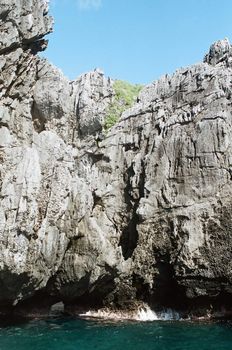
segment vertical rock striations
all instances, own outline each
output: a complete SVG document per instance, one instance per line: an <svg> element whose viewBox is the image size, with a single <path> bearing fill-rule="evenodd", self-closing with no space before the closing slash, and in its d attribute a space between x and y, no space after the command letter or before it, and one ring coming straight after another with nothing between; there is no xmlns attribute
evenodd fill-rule
<svg viewBox="0 0 232 350"><path fill-rule="evenodd" d="M165 76L142 90L135 105L123 113L118 123L107 132L103 130L106 117L115 94L112 82L98 70L85 74L70 83L57 68L35 55L47 45L43 37L51 31L51 20L48 16L46 1L7 0L0 4L0 158L0 306L24 305L30 299L39 306L61 300L70 305L128 306L142 300L155 305L170 305L182 308L211 302L224 303L222 299L232 294L232 218L231 214L232 128L231 83L232 79L232 48L227 40L216 42L205 57L204 62L175 72L172 76Z"/></svg>

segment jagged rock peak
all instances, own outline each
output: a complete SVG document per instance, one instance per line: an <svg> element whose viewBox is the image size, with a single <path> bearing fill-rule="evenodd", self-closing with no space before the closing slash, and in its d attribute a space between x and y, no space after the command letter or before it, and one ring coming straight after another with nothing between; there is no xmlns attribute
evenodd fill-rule
<svg viewBox="0 0 232 350"><path fill-rule="evenodd" d="M210 48L209 53L205 56L204 61L205 62L209 64L214 66L222 62L226 62L227 66L231 65L232 63L232 48L228 39L229 38L225 38L225 39L217 41L210 46Z"/></svg>
<svg viewBox="0 0 232 350"><path fill-rule="evenodd" d="M0 9L0 32L5 34L1 35L0 46L0 53L4 53L10 50L20 47L31 47L34 52L42 50L46 47L46 43L43 39L44 36L52 31L52 19L48 14L48 1L44 0L1 0Z"/></svg>

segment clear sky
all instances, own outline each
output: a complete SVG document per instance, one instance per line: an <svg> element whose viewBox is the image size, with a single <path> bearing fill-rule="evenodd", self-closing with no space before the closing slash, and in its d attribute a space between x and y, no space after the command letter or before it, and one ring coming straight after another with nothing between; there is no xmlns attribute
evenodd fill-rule
<svg viewBox="0 0 232 350"><path fill-rule="evenodd" d="M63 70L64 74L73 80L80 74L98 67L104 71L110 77L129 81L135 83L148 83L167 73L172 73L175 69L201 61L211 44L215 41L227 37L232 41L232 0L50 0L50 11L55 20L54 33L49 36L49 47L43 55L54 64Z"/></svg>

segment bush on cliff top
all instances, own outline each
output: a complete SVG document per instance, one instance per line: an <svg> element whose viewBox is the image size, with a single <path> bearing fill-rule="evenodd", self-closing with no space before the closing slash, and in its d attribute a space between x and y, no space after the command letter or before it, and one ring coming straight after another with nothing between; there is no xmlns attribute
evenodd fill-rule
<svg viewBox="0 0 232 350"><path fill-rule="evenodd" d="M113 100L109 107L105 120L105 124L104 127L105 131L108 131L119 119L122 113L127 109L131 107L135 102L139 93L143 87L143 85L135 84L131 84L127 82L119 80L116 80L113 85L113 88L115 92L115 95Z"/></svg>

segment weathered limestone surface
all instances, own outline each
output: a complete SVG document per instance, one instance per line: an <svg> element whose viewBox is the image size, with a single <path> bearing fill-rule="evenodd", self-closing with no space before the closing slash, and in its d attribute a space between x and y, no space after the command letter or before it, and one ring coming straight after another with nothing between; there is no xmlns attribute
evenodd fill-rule
<svg viewBox="0 0 232 350"><path fill-rule="evenodd" d="M0 304L14 305L35 296L38 290L53 298L68 303L125 306L139 300L167 304L171 299L176 306L181 300L218 299L232 294L232 186L232 108L231 104L232 68L232 48L227 39L214 43L202 63L177 71L171 76L165 76L142 90L136 104L122 115L120 121L106 134L102 136L104 121L114 94L111 80L98 70L85 74L71 82L56 68L35 54L46 45L42 37L51 31L51 21L47 13L46 1L7 0L0 3L0 245Z"/></svg>
<svg viewBox="0 0 232 350"><path fill-rule="evenodd" d="M36 48L36 43L41 44L40 39L44 38L44 35L50 32L52 28L52 21L48 14L48 7L47 0L1 0L0 9L0 29L1 33L0 44L0 52L7 52L22 46L27 47L33 43L33 47Z"/></svg>

